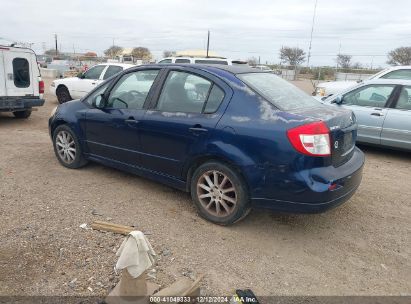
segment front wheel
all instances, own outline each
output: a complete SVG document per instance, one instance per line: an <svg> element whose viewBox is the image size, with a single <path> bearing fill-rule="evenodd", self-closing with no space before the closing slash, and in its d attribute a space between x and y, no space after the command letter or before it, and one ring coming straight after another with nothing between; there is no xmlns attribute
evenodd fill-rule
<svg viewBox="0 0 411 304"><path fill-rule="evenodd" d="M56 93L57 98L59 103L62 104L67 102L71 100L72 100L72 98L68 90L65 86L61 86L57 88Z"/></svg>
<svg viewBox="0 0 411 304"><path fill-rule="evenodd" d="M31 109L29 110L19 111L13 112L13 115L17 118L21 119L25 119L31 116L32 111Z"/></svg>
<svg viewBox="0 0 411 304"><path fill-rule="evenodd" d="M87 162L84 157L78 140L75 134L68 126L64 125L59 125L56 129L53 134L53 144L55 153L60 163L64 166L68 168L75 169L84 166Z"/></svg>
<svg viewBox="0 0 411 304"><path fill-rule="evenodd" d="M243 179L240 174L223 163L215 162L208 162L196 169L191 180L191 195L194 203L200 215L204 218L214 223L222 225L230 225L244 218L250 212L248 191Z"/></svg>

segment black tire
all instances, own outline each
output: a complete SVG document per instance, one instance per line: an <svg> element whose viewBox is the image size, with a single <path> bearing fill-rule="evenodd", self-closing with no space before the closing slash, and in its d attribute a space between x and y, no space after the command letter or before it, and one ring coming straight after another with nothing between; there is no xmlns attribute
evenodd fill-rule
<svg viewBox="0 0 411 304"><path fill-rule="evenodd" d="M72 98L68 90L65 86L59 86L56 91L57 98L59 103L62 104L71 100L72 100Z"/></svg>
<svg viewBox="0 0 411 304"><path fill-rule="evenodd" d="M230 225L246 217L250 211L249 196L247 187L245 182L241 175L234 169L220 162L212 161L203 164L196 169L192 177L190 190L193 202L197 209L200 216L211 222L221 225ZM213 178L212 182L214 185L216 177L218 186L215 186L213 190L206 190L202 187L207 186L211 189L206 177L210 174L209 179ZM233 188L233 191L225 193L222 191L227 191ZM207 196L210 195L212 197L200 198L200 196ZM217 172L217 176L213 175ZM224 177L226 179L224 184Z"/></svg>
<svg viewBox="0 0 411 304"><path fill-rule="evenodd" d="M21 119L25 119L31 116L32 111L30 108L29 110L19 111L13 112L13 114L16 118Z"/></svg>
<svg viewBox="0 0 411 304"><path fill-rule="evenodd" d="M76 169L85 166L88 162L84 157L78 140L74 132L66 125L60 125L54 130L53 135L53 145L55 154L60 163L64 166L71 169ZM66 138L67 145L63 148L60 144L64 144L64 138ZM71 149L71 155L67 150L73 148L75 149L75 154ZM74 155L74 157L71 156Z"/></svg>

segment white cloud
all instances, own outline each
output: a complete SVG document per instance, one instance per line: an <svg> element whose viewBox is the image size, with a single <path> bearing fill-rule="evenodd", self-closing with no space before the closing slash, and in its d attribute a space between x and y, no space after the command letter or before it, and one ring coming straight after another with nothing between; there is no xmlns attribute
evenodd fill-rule
<svg viewBox="0 0 411 304"><path fill-rule="evenodd" d="M314 0L272 1L261 0L251 1L205 1L189 0L89 1L80 0L62 1L42 0L41 4L28 0L2 2L3 15L0 21L0 37L20 41L35 42L34 49L41 51L43 41L49 48L53 46L53 34L57 33L63 50L70 51L74 48L78 51L93 50L100 53L114 42L125 47L138 46L148 46L156 56L160 57L163 50L178 50L190 48L205 48L206 30L211 29L211 48L221 54L229 57L245 59L252 56L261 56L262 61L278 62L278 52L282 45L298 46L308 51L309 40L314 4ZM331 0L318 0L318 7L314 33L311 63L316 64L333 64L341 42L341 52L355 55L353 60L366 64L383 65L386 60L385 54L393 48L404 45L411 45L411 24L409 17L411 2L407 0L388 1L380 0L347 0L343 1Z"/></svg>

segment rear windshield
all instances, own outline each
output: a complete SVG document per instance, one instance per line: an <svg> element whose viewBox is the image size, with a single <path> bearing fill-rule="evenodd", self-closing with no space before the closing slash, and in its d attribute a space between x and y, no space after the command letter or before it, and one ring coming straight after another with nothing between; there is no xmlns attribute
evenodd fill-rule
<svg viewBox="0 0 411 304"><path fill-rule="evenodd" d="M14 58L12 62L13 68L14 79L14 83L17 88L26 88L30 86L30 76L29 63L27 59L23 58Z"/></svg>
<svg viewBox="0 0 411 304"><path fill-rule="evenodd" d="M319 105L319 102L312 97L285 80L271 73L246 73L244 74L238 74L237 77L241 79L245 83L267 100L280 109L285 111L295 109L314 107Z"/></svg>

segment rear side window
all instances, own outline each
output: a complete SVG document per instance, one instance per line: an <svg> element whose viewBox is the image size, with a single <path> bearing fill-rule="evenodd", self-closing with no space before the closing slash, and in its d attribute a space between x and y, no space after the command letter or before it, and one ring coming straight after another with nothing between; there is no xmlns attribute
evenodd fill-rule
<svg viewBox="0 0 411 304"><path fill-rule="evenodd" d="M227 61L217 60L195 60L195 63L198 64L215 64L228 65L228 62Z"/></svg>
<svg viewBox="0 0 411 304"><path fill-rule="evenodd" d="M213 113L217 111L217 110L224 98L224 93L218 86L214 85L213 84L212 90L211 90L205 106L204 113Z"/></svg>
<svg viewBox="0 0 411 304"><path fill-rule="evenodd" d="M111 65L113 66L109 66L106 71L103 78L104 80L109 78L114 75L122 71L123 69L122 67L118 66L117 66Z"/></svg>
<svg viewBox="0 0 411 304"><path fill-rule="evenodd" d="M14 58L12 63L13 67L14 83L16 87L21 88L26 88L30 86L30 74L29 63L27 59L23 58Z"/></svg>
<svg viewBox="0 0 411 304"><path fill-rule="evenodd" d="M314 107L319 107L319 102L287 81L271 73L262 72L262 73L256 72L258 73L252 73L238 74L237 77L267 100L280 109L286 111L296 109Z"/></svg>
<svg viewBox="0 0 411 304"><path fill-rule="evenodd" d="M398 70L391 72L386 74L380 78L387 79L398 79L411 80L411 70Z"/></svg>

